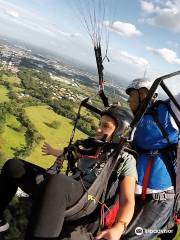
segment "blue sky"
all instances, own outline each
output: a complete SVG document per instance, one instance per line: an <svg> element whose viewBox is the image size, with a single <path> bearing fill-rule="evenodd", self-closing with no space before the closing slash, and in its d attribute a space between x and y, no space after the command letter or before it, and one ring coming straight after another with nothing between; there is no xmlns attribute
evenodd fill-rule
<svg viewBox="0 0 180 240"><path fill-rule="evenodd" d="M130 79L143 76L146 69L147 77L153 79L163 74L169 73L180 69L180 0L79 0L0 0L0 34L7 35L50 50L60 54L65 55L89 64L95 67L95 59L91 40L80 19L84 16L88 22L88 12L91 11L93 16L95 5L96 26L103 26L104 31L109 34L109 44L108 57L111 62L104 61L105 70L130 80ZM180 92L180 77L167 82L168 84L175 93ZM103 33L101 45L104 51L106 46L106 39ZM104 18L102 18L104 8L101 6L105 6L105 10ZM103 1L105 5L100 5Z"/></svg>

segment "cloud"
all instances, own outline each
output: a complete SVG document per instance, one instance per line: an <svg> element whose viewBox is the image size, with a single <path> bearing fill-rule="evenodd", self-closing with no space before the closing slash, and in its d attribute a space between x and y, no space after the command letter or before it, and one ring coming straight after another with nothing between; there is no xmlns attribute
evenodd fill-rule
<svg viewBox="0 0 180 240"><path fill-rule="evenodd" d="M151 2L141 1L140 1L142 9L146 12L149 13L153 13L154 11L154 6Z"/></svg>
<svg viewBox="0 0 180 240"><path fill-rule="evenodd" d="M17 11L9 9L9 10L6 11L7 14L13 17L18 18L19 17L19 13Z"/></svg>
<svg viewBox="0 0 180 240"><path fill-rule="evenodd" d="M167 44L172 47L175 48L180 47L180 43L169 41L167 41Z"/></svg>
<svg viewBox="0 0 180 240"><path fill-rule="evenodd" d="M71 32L70 37L75 38L80 37L82 35L79 33L72 33Z"/></svg>
<svg viewBox="0 0 180 240"><path fill-rule="evenodd" d="M172 1L166 0L160 0L155 2L155 1L140 0L140 4L144 14L144 16L145 17L141 18L141 21L149 24L154 25L168 29L175 32L180 32L180 1L178 0L170 0Z"/></svg>
<svg viewBox="0 0 180 240"><path fill-rule="evenodd" d="M160 14L168 14L166 13L174 14L178 13L179 9L178 8L178 4L177 0L169 1L166 0L162 1L157 1L156 5L155 2L151 1L144 0L140 0L141 7L143 10L145 12L149 14L153 13Z"/></svg>
<svg viewBox="0 0 180 240"><path fill-rule="evenodd" d="M135 36L139 36L143 34L138 30L137 31L136 26L130 23L120 22L121 21L116 21L112 23L111 23L108 21L104 21L104 25L109 29L112 31L116 32L117 33L122 36L130 37Z"/></svg>
<svg viewBox="0 0 180 240"><path fill-rule="evenodd" d="M161 57L162 59L171 64L180 64L180 58L177 58L177 57L176 53L172 50L167 48L157 49L150 47L145 48L150 52L151 52L156 55Z"/></svg>
<svg viewBox="0 0 180 240"><path fill-rule="evenodd" d="M110 49L112 57L112 59L114 58L115 60L124 62L125 63L131 64L135 65L134 64L140 67L144 67L142 68L149 66L149 62L145 59L141 57L133 55L125 51L117 50L118 49L114 50L116 49Z"/></svg>
<svg viewBox="0 0 180 240"><path fill-rule="evenodd" d="M39 34L44 34L49 36L50 37L58 40L62 38L62 36L65 38L75 38L80 36L80 34L78 33L66 32L62 30L57 26L53 23L48 21L38 13L31 11L29 11L23 8L19 7L14 4L7 2L3 0L0 0L0 12L4 13L5 14L0 14L0 21L4 20L5 22L14 26L15 25L18 27L25 28L34 32L36 32ZM11 18L8 17L11 16Z"/></svg>

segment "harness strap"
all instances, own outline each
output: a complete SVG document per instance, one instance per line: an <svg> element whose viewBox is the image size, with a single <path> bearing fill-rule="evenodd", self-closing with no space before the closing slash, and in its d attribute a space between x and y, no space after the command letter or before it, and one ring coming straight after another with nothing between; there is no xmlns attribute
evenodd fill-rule
<svg viewBox="0 0 180 240"><path fill-rule="evenodd" d="M108 99L105 94L103 90L100 90L99 93L99 95L104 105L104 107L108 107L109 105Z"/></svg>
<svg viewBox="0 0 180 240"><path fill-rule="evenodd" d="M154 155L151 154L149 158L149 159L146 169L143 180L142 191L141 195L141 199L144 201L146 197L147 188L150 174L154 158Z"/></svg>
<svg viewBox="0 0 180 240"><path fill-rule="evenodd" d="M173 162L173 155L172 157L173 152L168 151L168 149L164 149L161 153L162 153L162 158L168 172L170 176L171 180L172 183L175 189L176 189L176 174Z"/></svg>
<svg viewBox="0 0 180 240"><path fill-rule="evenodd" d="M159 100L155 103L156 105L163 104L166 106L170 114L173 118L178 128L180 129L180 122L178 118L172 109L170 103L170 99L164 101L160 100ZM156 104L157 103L159 104Z"/></svg>
<svg viewBox="0 0 180 240"><path fill-rule="evenodd" d="M105 213L104 209L105 205L103 203L101 206L100 222L101 229L105 228L104 227L105 221Z"/></svg>
<svg viewBox="0 0 180 240"><path fill-rule="evenodd" d="M109 212L110 210L105 203L105 198L106 200L107 191L109 186L107 183L106 185L103 192L101 197L101 201L103 204L101 207L100 223L99 230L100 231L104 229L105 223L105 217L104 208L105 206L108 210ZM115 155L115 159L118 159L120 163L118 164L116 166L114 170L116 171L119 167L119 164L121 164L120 158L121 159L122 159L122 155L119 159L118 157L120 152L118 151Z"/></svg>
<svg viewBox="0 0 180 240"><path fill-rule="evenodd" d="M180 122L178 118L172 109L169 102L169 105L167 102L166 105L167 106L169 111L175 122L178 128L180 129Z"/></svg>
<svg viewBox="0 0 180 240"><path fill-rule="evenodd" d="M156 110L154 108L152 109L151 110L151 114L155 123L156 123L161 132L163 136L168 142L169 144L169 137L166 131L163 126L160 122L158 118Z"/></svg>

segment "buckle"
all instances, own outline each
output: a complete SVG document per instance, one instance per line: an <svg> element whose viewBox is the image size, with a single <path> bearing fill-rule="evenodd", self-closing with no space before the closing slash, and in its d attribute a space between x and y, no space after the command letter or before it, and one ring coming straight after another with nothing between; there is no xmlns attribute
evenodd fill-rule
<svg viewBox="0 0 180 240"><path fill-rule="evenodd" d="M167 200L167 197L165 192L161 192L159 193L154 193L152 194L153 198L153 199L158 201Z"/></svg>
<svg viewBox="0 0 180 240"><path fill-rule="evenodd" d="M159 199L160 198L158 193L153 193L152 195L153 199L158 201Z"/></svg>
<svg viewBox="0 0 180 240"><path fill-rule="evenodd" d="M150 155L155 156L159 154L159 150L158 149L156 150L151 150L149 153Z"/></svg>

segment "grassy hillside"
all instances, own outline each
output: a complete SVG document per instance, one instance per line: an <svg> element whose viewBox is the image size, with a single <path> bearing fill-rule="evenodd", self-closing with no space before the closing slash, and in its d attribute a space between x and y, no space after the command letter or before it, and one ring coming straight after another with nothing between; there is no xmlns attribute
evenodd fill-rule
<svg viewBox="0 0 180 240"><path fill-rule="evenodd" d="M3 74L2 79L12 84L15 83L19 83L22 81L15 75L17 74L12 74L9 76L5 74Z"/></svg>
<svg viewBox="0 0 180 240"><path fill-rule="evenodd" d="M34 125L37 130L45 139L45 141L52 145L55 148L62 148L66 146L68 144L72 129L73 128L72 121L55 113L47 106L36 106L34 107L27 107L25 110L27 115L30 120ZM42 140L39 145L33 150L31 155L27 158L28 161L33 162L37 164L45 167L49 167L51 165L55 158L51 156L42 156L41 149L43 142ZM75 139L85 138L86 136L85 134L77 130L75 137ZM55 128L50 127L50 126L53 121L56 121L58 126L59 127Z"/></svg>
<svg viewBox="0 0 180 240"><path fill-rule="evenodd" d="M50 143L54 148L63 148L68 144L71 133L73 126L72 120L70 120L57 114L47 105L43 104L43 100L47 98L46 97L42 100L35 97L31 97L31 93L36 92L43 87L38 85L40 81L39 78L36 78L34 84L34 90L30 89L33 84L29 83L29 97L24 97L15 93L28 90L24 86L21 81L22 79L18 78L17 75L10 72L3 72L1 76L2 81L0 84L0 103L9 102L9 105L6 105L7 111L6 109L7 117L4 124L0 123L3 128L0 135L0 157L1 161L0 165L7 159L13 157L17 149L19 150L23 147L26 147L27 142L26 133L28 129L26 127L22 127L20 122L17 121L18 113L20 111L13 112L13 109L24 109L27 117L33 125L35 129L36 133L38 133L44 138L46 142ZM50 166L55 159L50 156L42 156L41 149L44 141L40 140L42 141L37 143L33 142L33 148L27 158L25 159L31 162L35 163L44 167ZM77 133L74 139L86 137L85 134L77 130ZM45 95L53 85L48 88L44 87ZM29 74L34 75L29 71L25 78L26 79L28 78ZM9 97L7 96L8 92L11 93ZM43 74L42 79L44 80L45 76ZM2 104L1 109L4 108ZM40 91L40 97L42 94ZM10 110L11 114L8 114ZM52 125L55 123L55 127ZM31 78L34 80L34 77Z"/></svg>
<svg viewBox="0 0 180 240"><path fill-rule="evenodd" d="M176 240L180 240L180 226L179 224L178 231L175 238L173 239Z"/></svg>
<svg viewBox="0 0 180 240"><path fill-rule="evenodd" d="M22 92L24 90L21 88L17 87L13 87L13 91L17 93Z"/></svg>
<svg viewBox="0 0 180 240"><path fill-rule="evenodd" d="M25 159L28 161L36 164L46 168L50 166L54 162L55 158L51 156L43 156L41 150L44 141L48 142L50 144L55 148L63 148L68 144L71 133L73 126L72 121L55 113L47 106L35 106L31 107L27 107L25 110L26 114L35 127L38 132L43 136L45 140L39 143L32 151L30 155ZM22 126L13 115L9 115L6 119L6 122L4 131L0 138L1 147L0 150L3 154L3 158L6 159L13 157L16 148L20 148L25 145L25 138L24 134L26 129L22 127ZM84 138L88 136L78 130L77 131L74 139L79 139ZM55 128L51 127L51 122L56 122L58 126Z"/></svg>
<svg viewBox="0 0 180 240"><path fill-rule="evenodd" d="M4 102L9 100L7 93L8 95L8 91L6 87L1 85L0 86L0 102Z"/></svg>
<svg viewBox="0 0 180 240"><path fill-rule="evenodd" d="M4 158L7 159L13 157L14 153L14 148L18 148L25 144L25 138L24 136L25 130L22 126L20 122L12 115L8 115L6 118L6 122L4 131L0 137L1 145L0 149L3 154L4 154Z"/></svg>

